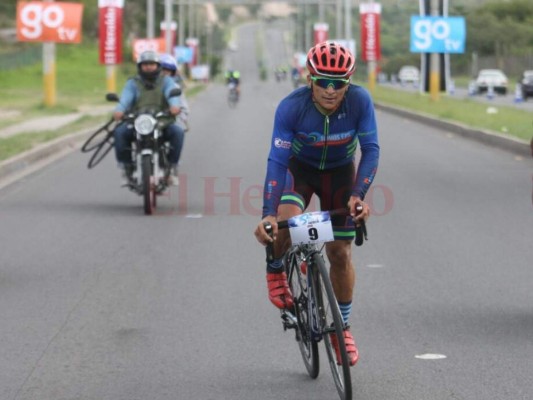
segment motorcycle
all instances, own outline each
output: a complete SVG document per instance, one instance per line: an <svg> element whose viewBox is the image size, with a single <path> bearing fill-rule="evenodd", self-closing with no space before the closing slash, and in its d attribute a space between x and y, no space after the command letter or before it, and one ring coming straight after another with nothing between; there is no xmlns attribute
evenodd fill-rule
<svg viewBox="0 0 533 400"><path fill-rule="evenodd" d="M144 214L151 215L157 206L157 196L163 193L170 184L171 165L168 159L170 144L163 139L163 131L165 127L172 123L174 118L166 111L158 111L146 109L126 114L121 122L134 127L135 133L135 139L131 150L134 156L134 161L133 171L129 171L127 187L134 192L143 196ZM120 98L114 93L108 93L105 100L118 102ZM171 96L173 97L181 95L181 89L172 89Z"/></svg>

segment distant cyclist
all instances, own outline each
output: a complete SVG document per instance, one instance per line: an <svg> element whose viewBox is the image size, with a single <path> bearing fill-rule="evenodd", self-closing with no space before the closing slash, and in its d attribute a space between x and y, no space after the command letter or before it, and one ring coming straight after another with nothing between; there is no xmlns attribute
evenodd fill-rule
<svg viewBox="0 0 533 400"><path fill-rule="evenodd" d="M346 207L352 215L347 217L332 217L335 241L326 243L326 253L331 265L330 276L339 307L346 326L351 312L355 275L352 259L352 243L355 236L353 218L366 220L369 215L369 206L363 201L377 171L379 156L379 147L374 107L369 93L363 88L348 81L355 70L355 57L343 46L334 42L323 42L311 48L307 55L308 86L296 89L279 103L276 111L264 189L263 218L255 230L256 239L264 245L272 241L266 232L263 223L270 222L273 227L275 260L267 264L266 275L270 301L280 309L293 307L293 300L282 265L282 256L291 243L287 230L277 230L277 220L285 220L301 213L308 207L313 193L319 197L322 211ZM350 365L357 363L359 354L352 334L347 326L344 336ZM361 147L361 158L356 171L355 166L355 153L358 142ZM340 364L341 357L336 339L331 340L337 351L337 359ZM362 213L355 217L355 209L360 204L363 208Z"/></svg>
<svg viewBox="0 0 533 400"><path fill-rule="evenodd" d="M226 73L225 75L226 85L231 88L231 86L235 88L237 93L237 97L240 97L240 72L237 70L229 69Z"/></svg>

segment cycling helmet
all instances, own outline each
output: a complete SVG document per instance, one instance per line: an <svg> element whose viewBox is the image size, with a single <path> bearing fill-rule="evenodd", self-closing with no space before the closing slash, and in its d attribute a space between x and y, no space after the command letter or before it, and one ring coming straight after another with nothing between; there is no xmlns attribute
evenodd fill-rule
<svg viewBox="0 0 533 400"><path fill-rule="evenodd" d="M156 80L161 70L161 64L160 59L158 53L154 51L149 50L143 52L138 56L137 63L137 69L140 76L145 80L152 81ZM158 64L158 68L152 72L144 72L140 66L144 63L154 63Z"/></svg>
<svg viewBox="0 0 533 400"><path fill-rule="evenodd" d="M168 54L161 54L160 59L160 64L162 68L167 70L172 71L172 75L176 75L175 74L177 70L177 64L176 60L172 55Z"/></svg>
<svg viewBox="0 0 533 400"><path fill-rule="evenodd" d="M333 78L347 78L351 76L355 70L355 58L349 50L343 46L335 42L327 41L318 44L309 50L307 57L307 67L311 75L323 76Z"/></svg>

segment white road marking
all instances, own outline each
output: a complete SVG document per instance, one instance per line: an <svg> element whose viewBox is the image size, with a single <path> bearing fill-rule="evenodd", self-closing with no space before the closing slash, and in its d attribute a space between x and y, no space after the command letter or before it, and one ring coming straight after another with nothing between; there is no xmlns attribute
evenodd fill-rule
<svg viewBox="0 0 533 400"><path fill-rule="evenodd" d="M188 214L184 217L187 218L201 218L204 216L200 213L196 213L198 214Z"/></svg>
<svg viewBox="0 0 533 400"><path fill-rule="evenodd" d="M446 355L440 354L427 353L423 354L415 355L415 358L425 360L436 360L443 359L447 358Z"/></svg>

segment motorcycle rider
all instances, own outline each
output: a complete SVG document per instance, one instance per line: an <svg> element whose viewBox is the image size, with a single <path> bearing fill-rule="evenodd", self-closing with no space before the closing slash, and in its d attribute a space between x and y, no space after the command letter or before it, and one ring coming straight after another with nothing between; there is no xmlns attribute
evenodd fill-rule
<svg viewBox="0 0 533 400"><path fill-rule="evenodd" d="M160 55L160 62L163 74L170 76L181 88L183 91L184 87L183 78L180 76L176 60L172 55L165 53ZM188 117L189 119L189 108L185 93L182 93L181 98L182 105L181 110L176 119L177 124L181 126L185 133L189 130ZM179 154L178 157L179 160Z"/></svg>
<svg viewBox="0 0 533 400"><path fill-rule="evenodd" d="M168 110L171 115L176 116L180 114L182 110L181 96L175 97L170 97L171 90L178 87L172 78L161 74L161 65L159 55L153 51L143 51L137 59L137 75L129 79L126 83L114 112L113 116L116 121L121 121L125 113L132 112L148 107L152 107L159 111ZM135 138L135 132L132 125L124 123L117 126L114 132L115 153L119 167L123 169L123 176L126 185L132 183L132 174L135 168L132 158L131 145ZM163 138L170 143L169 160L172 168L171 173L176 185L178 172L177 167L183 142L184 130L174 122L166 126L163 131Z"/></svg>

